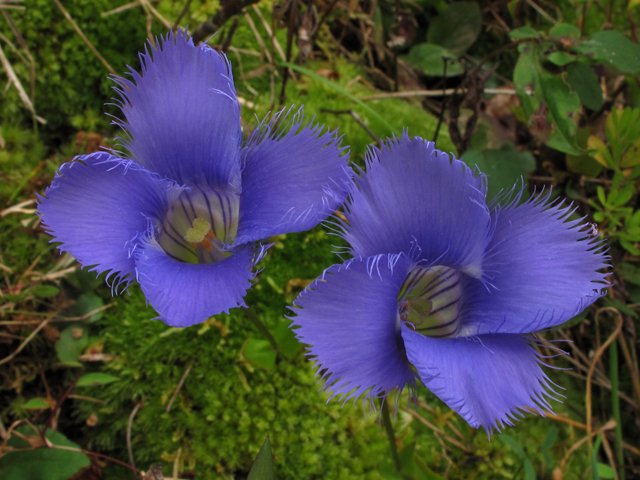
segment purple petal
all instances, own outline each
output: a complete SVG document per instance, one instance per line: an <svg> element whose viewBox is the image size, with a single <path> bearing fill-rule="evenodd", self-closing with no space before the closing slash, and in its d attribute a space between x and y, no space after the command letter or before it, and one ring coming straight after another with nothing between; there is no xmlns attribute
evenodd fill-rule
<svg viewBox="0 0 640 480"><path fill-rule="evenodd" d="M196 181L207 181L211 187L232 185L238 187L240 174L239 149L241 140L240 117L230 65L226 57L207 46L196 47L182 30L175 35L171 33L160 39L158 48L140 55L142 66L142 76L131 69L132 81L122 78L115 78L120 85L116 90L122 98L120 105L126 120L116 122L124 128L130 138L123 142L136 162L148 169L181 183L193 185Z"/></svg>
<svg viewBox="0 0 640 480"><path fill-rule="evenodd" d="M289 122L291 128L285 133L277 126L285 121L288 112L275 115L271 121L255 130L243 151L242 191L241 197L239 229L236 244L263 239L273 235L302 231L312 228L325 219L343 203L350 189L353 173L348 164L348 154L344 154L346 148L340 147L341 139L336 132L324 131L324 126L305 120L301 108Z"/></svg>
<svg viewBox="0 0 640 480"><path fill-rule="evenodd" d="M540 358L523 335L508 334L449 339L435 339L417 333L403 325L402 334L409 361L416 367L422 380L428 388L450 407L456 411L474 428L483 427L490 434L495 429L500 430L505 425L512 425L527 407L539 410L552 408L547 399L554 392L547 377L540 367Z"/></svg>
<svg viewBox="0 0 640 480"><path fill-rule="evenodd" d="M298 297L292 310L297 316L293 318L294 330L301 342L311 345L309 350L320 370L326 369L324 389L333 391L331 396L344 395L345 401L352 397L356 399L370 389L364 398L372 398L397 387L401 389L407 384L415 385L415 375L407 362L397 321L398 296L401 285L413 263L406 256L390 255L381 255L367 258L355 258L341 265L333 265L313 284Z"/></svg>
<svg viewBox="0 0 640 480"><path fill-rule="evenodd" d="M562 208L561 203L549 201L549 195L541 195L518 206L519 196L506 207L495 211L493 215L496 223L495 232L487 250L483 269L488 289L480 281L471 281L465 292L462 335L471 335L487 333L528 333L559 325L576 315L603 295L602 288L606 286L605 275L596 271L606 267L607 256L603 252L602 243L593 238L582 228L583 220L567 220L573 209L569 207Z"/></svg>
<svg viewBox="0 0 640 480"><path fill-rule="evenodd" d="M150 240L137 250L136 265L137 279L148 301L158 313L161 320L171 326L180 327L187 327L204 321L211 316L228 311L232 308L245 306L243 298L250 287L254 275L252 268L254 262L255 244L244 245L232 250L233 255L219 262L208 264L195 264L185 263L172 259L159 245L155 240Z"/></svg>
<svg viewBox="0 0 640 480"><path fill-rule="evenodd" d="M420 259L456 268L475 278L481 277L482 256L490 235L491 224L489 211L485 204L486 181L482 175L478 176L463 163L434 148L434 144L415 137L411 141L406 132L401 139L390 140L381 151L373 148L369 151L367 171L361 178L356 180L357 186L348 205L347 224L343 225L345 238L351 246L353 254L368 256L381 253L409 252L414 244L419 248L415 253Z"/></svg>
<svg viewBox="0 0 640 480"><path fill-rule="evenodd" d="M39 196L40 203L38 210L47 231L54 236L53 242L62 242L58 249L69 253L85 266L96 265L93 270L99 273L110 270L117 282L131 283L133 277L122 278L134 272L134 260L133 253L149 226L162 221L170 203L178 196L182 189L135 164L129 163L105 152L79 157L76 161L62 165L52 184L45 192L45 197Z"/></svg>

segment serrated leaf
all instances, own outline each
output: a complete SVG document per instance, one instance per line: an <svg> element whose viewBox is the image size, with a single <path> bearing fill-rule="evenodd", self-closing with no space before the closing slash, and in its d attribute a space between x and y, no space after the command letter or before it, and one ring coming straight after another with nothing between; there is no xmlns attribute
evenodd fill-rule
<svg viewBox="0 0 640 480"><path fill-rule="evenodd" d="M247 480L275 480L275 477L273 467L273 462L270 444L269 436L267 436L253 464L248 476Z"/></svg>
<svg viewBox="0 0 640 480"><path fill-rule="evenodd" d="M576 49L590 57L603 63L614 67L624 74L636 75L640 74L640 46L636 44L617 31L601 31L593 34L589 40L580 45L576 46Z"/></svg>
<svg viewBox="0 0 640 480"><path fill-rule="evenodd" d="M40 448L6 452L0 459L0 472L2 472L2 480L23 480L30 479L65 480L73 476L82 469L90 465L90 460L84 453L52 448ZM81 449L78 445L68 440L62 433L48 429L45 437L54 445L72 448ZM8 446L18 448L29 448L31 444L16 435L12 435L7 442ZM24 436L38 436L37 432L29 426L19 426L16 431Z"/></svg>
<svg viewBox="0 0 640 480"><path fill-rule="evenodd" d="M563 66L567 65L576 61L577 59L576 57L566 52L558 51L559 52L554 52L550 54L547 58L550 62L554 64L559 66Z"/></svg>
<svg viewBox="0 0 640 480"><path fill-rule="evenodd" d="M257 367L263 368L268 370L271 369L275 366L276 355L277 355L267 340L249 338L244 343L241 350L242 355L244 356L249 363Z"/></svg>
<svg viewBox="0 0 640 480"><path fill-rule="evenodd" d="M479 6L476 2L471 2L463 1L450 4L447 8L431 21L427 36L428 43L439 45L443 47L458 57L468 50L478 37L482 28L482 15Z"/></svg>
<svg viewBox="0 0 640 480"><path fill-rule="evenodd" d="M415 68L422 71L425 75L429 76L442 77L444 74L444 62L443 58L447 58L447 68L446 75L447 77L460 75L465 71L455 55L441 46L428 43L422 43L412 47L408 55L402 57L405 61Z"/></svg>
<svg viewBox="0 0 640 480"><path fill-rule="evenodd" d="M60 289L54 286L50 285L38 285L31 290L34 296L42 298L49 298L57 296L60 292Z"/></svg>
<svg viewBox="0 0 640 480"><path fill-rule="evenodd" d="M578 94L581 103L592 110L598 110L602 107L603 101L603 93L597 76L589 66L581 62L577 62L567 67L567 80L572 89Z"/></svg>
<svg viewBox="0 0 640 480"><path fill-rule="evenodd" d="M92 386L104 385L118 380L118 378L104 373L95 372L93 373L88 373L84 375L80 378L76 384L77 387Z"/></svg>

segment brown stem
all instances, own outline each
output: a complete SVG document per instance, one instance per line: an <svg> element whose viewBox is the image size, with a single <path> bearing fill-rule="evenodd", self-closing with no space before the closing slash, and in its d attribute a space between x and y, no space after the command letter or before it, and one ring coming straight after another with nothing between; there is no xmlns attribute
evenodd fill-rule
<svg viewBox="0 0 640 480"><path fill-rule="evenodd" d="M232 17L242 12L245 7L258 3L260 0L220 0L220 8L215 15L199 25L192 35L193 40L195 44L199 44L218 31L223 24Z"/></svg>
<svg viewBox="0 0 640 480"><path fill-rule="evenodd" d="M293 37L298 10L298 0L292 0L289 12L289 20L287 41L286 60L287 64L291 62L291 57ZM284 67L283 80L279 102L281 106L283 105L286 97L286 86L289 76L289 68Z"/></svg>

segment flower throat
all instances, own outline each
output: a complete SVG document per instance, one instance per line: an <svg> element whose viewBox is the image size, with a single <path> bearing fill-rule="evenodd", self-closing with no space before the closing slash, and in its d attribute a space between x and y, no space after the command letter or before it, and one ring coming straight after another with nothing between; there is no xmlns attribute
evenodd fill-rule
<svg viewBox="0 0 640 480"><path fill-rule="evenodd" d="M438 266L431 267L415 267L408 275L401 288L399 296L399 316L401 320L412 325L418 333L435 338L448 338L457 336L460 329L460 314L462 290L462 273L452 267Z"/></svg>
<svg viewBox="0 0 640 480"><path fill-rule="evenodd" d="M232 254L226 250L226 246L237 234L239 214L239 197L236 193L193 187L192 190L183 192L169 209L160 229L157 241L165 252L174 259L182 262L196 264L209 264L223 260Z"/></svg>

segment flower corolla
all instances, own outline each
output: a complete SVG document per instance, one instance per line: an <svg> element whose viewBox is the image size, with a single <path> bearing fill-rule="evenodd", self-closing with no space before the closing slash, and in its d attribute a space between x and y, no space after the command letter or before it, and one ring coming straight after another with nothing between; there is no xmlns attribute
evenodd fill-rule
<svg viewBox="0 0 640 480"><path fill-rule="evenodd" d="M474 427L484 427L488 433L509 425L526 409L549 410L554 386L540 366L544 359L535 351L532 333L565 323L604 294L606 259L603 243L591 236L582 219L569 219L574 211L546 193L524 200L523 190L516 187L497 201L486 203L487 177L419 138L410 139L406 133L378 149L370 148L365 169L346 205L345 220L337 219L338 232L349 244L350 260L327 269L294 303L292 327L318 365L327 391L346 400L364 395L369 400L421 382Z"/></svg>
<svg viewBox="0 0 640 480"><path fill-rule="evenodd" d="M254 266L268 246L260 242L271 236L310 229L329 216L346 198L353 176L339 135L305 120L300 110L287 121L287 113L276 114L270 122L264 122L243 142L240 111L228 58L206 45L197 47L184 31L161 38L157 48L140 55L143 73L130 70L131 79L117 77L118 104L125 118L114 121L126 132L120 143L129 153L101 152L79 157L61 167L52 184L40 198L38 210L46 229L62 244L58 247L98 273L107 272L116 292L137 279L146 298L166 324L182 327L192 325L237 306L244 306L243 299L255 276Z"/></svg>

